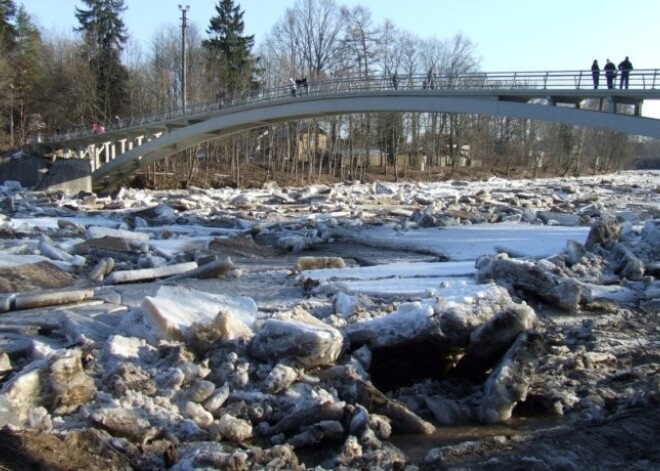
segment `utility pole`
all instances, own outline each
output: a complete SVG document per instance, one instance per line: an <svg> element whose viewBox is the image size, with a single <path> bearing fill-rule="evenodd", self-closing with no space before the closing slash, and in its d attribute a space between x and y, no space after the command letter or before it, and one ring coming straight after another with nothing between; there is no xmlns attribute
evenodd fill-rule
<svg viewBox="0 0 660 471"><path fill-rule="evenodd" d="M187 13L190 9L190 5L181 6L183 5L178 5L179 10L182 12L181 22L182 20L181 29L181 64L182 70L181 75L182 97L182 105L185 113L187 106L187 76L186 53Z"/></svg>
<svg viewBox="0 0 660 471"><path fill-rule="evenodd" d="M13 114L14 110L13 103L14 91L14 87L13 83L10 83L10 139L10 145L13 152L14 142L14 119Z"/></svg>

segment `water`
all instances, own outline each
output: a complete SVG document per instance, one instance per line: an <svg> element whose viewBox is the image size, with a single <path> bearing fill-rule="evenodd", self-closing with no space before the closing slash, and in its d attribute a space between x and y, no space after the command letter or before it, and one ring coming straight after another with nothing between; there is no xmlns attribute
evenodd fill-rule
<svg viewBox="0 0 660 471"><path fill-rule="evenodd" d="M434 433L429 435L393 435L390 441L404 452L409 462L421 462L431 449L472 441L476 441L492 437L501 436L509 437L514 435L528 433L554 427L561 423L562 417L514 417L508 424L501 424L438 425Z"/></svg>

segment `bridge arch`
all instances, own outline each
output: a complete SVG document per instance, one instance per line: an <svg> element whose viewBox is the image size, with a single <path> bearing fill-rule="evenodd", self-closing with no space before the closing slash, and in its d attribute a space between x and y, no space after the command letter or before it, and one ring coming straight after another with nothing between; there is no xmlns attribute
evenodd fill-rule
<svg viewBox="0 0 660 471"><path fill-rule="evenodd" d="M660 120L635 116L593 111L564 106L554 106L516 101L514 96L455 93L434 94L421 91L403 90L330 94L313 94L283 99L249 103L224 110L205 120L172 131L124 153L96 170L92 175L94 190L102 190L113 186L138 169L191 147L211 140L262 126L317 117L357 113L400 112L442 112L476 114L556 122L565 124L660 138Z"/></svg>

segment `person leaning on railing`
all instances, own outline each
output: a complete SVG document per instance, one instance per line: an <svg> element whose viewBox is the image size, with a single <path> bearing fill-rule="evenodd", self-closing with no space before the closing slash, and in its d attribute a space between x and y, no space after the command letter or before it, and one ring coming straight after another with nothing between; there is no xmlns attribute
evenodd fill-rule
<svg viewBox="0 0 660 471"><path fill-rule="evenodd" d="M608 89L612 89L614 86L614 80L617 74L616 67L608 58L603 70L605 71L606 78L607 84Z"/></svg>
<svg viewBox="0 0 660 471"><path fill-rule="evenodd" d="M618 66L619 71L621 71L620 85L620 89L628 89L629 83L629 75L633 68L632 64L629 59L627 55L625 58Z"/></svg>

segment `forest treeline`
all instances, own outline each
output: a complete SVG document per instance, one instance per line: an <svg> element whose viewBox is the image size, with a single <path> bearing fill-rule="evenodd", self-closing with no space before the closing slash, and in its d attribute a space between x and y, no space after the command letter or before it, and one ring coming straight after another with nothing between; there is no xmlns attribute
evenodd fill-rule
<svg viewBox="0 0 660 471"><path fill-rule="evenodd" d="M284 9L269 33L256 44L254 36L245 34L242 8L238 0L217 0L214 14L201 32L195 24L174 22L154 32L150 46L144 48L133 40L122 19L128 7L125 0L81 0L73 12L78 24L73 35L62 36L40 30L23 6L12 0L0 0L0 37L1 145L6 152L16 149L38 135L62 130L87 128L93 123L106 123L181 109L183 104L225 99L236 93L286 86L291 78L305 78L309 81L352 78L378 80L396 75L400 82L432 69L438 74L462 74L481 70L476 45L462 33L448 38L421 38L389 21L375 23L370 10L362 6L346 7L333 0L298 0L292 8ZM396 179L413 170L429 177L455 171L459 165L469 171L524 175L607 172L628 167L634 158L657 155L657 142L617 133L522 119L446 113L391 112L342 115L257 129L209 142L153 165L139 178L146 186L212 185L223 179L237 185L254 178L254 171L266 178L304 183L329 179L365 179L367 174L381 174Z"/></svg>

